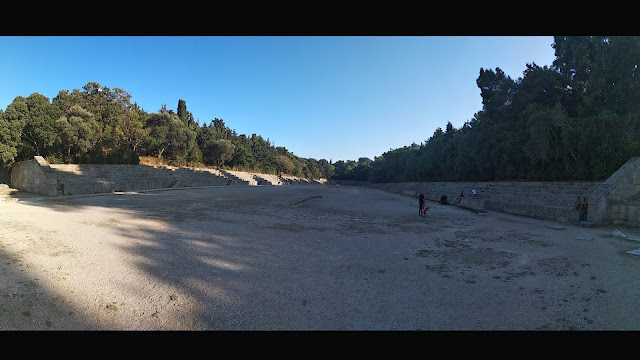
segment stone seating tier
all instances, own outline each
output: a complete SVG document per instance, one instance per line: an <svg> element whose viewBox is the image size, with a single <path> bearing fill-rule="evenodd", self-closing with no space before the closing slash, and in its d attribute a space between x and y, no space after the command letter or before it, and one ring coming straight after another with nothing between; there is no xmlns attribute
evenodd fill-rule
<svg viewBox="0 0 640 360"><path fill-rule="evenodd" d="M57 196L99 193L120 192L153 189L207 186L240 185L289 185L294 184L325 183L321 181L310 181L293 177L226 170L199 168L162 166L109 164L51 164L51 173L57 183Z"/></svg>

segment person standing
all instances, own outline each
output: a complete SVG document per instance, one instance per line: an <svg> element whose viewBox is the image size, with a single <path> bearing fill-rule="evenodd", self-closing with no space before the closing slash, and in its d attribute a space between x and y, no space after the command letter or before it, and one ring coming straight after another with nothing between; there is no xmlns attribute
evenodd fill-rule
<svg viewBox="0 0 640 360"><path fill-rule="evenodd" d="M584 197L580 205L579 221L585 221L587 220L588 204L587 199L588 198Z"/></svg>
<svg viewBox="0 0 640 360"><path fill-rule="evenodd" d="M422 216L424 215L424 211L423 211L425 203L424 191L419 194L418 200L419 198L419 215Z"/></svg>
<svg viewBox="0 0 640 360"><path fill-rule="evenodd" d="M577 199L575 203L574 204L574 210L579 210L580 208L581 202L582 204L580 196L577 196Z"/></svg>

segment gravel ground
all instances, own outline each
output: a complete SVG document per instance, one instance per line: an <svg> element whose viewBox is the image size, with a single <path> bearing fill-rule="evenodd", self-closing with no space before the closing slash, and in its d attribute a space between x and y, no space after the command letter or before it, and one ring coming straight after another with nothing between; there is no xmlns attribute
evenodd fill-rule
<svg viewBox="0 0 640 360"><path fill-rule="evenodd" d="M0 201L0 268L0 330L404 330L640 330L637 300L640 296L640 256L626 252L640 247L640 242L613 236L614 227L586 228L497 213L477 214L460 208L432 203L426 217L417 216L418 199L369 189L345 186L339 189L328 185L302 185L298 186L232 186L178 189L56 198L18 196L20 202ZM638 229L617 229L635 238Z"/></svg>

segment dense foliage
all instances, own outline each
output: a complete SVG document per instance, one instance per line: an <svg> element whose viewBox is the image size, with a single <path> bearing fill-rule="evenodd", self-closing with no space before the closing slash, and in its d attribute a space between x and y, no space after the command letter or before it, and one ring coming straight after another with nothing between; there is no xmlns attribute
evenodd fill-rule
<svg viewBox="0 0 640 360"><path fill-rule="evenodd" d="M162 108L150 114L130 102L131 96L121 88L110 89L93 82L71 92L63 90L50 102L45 96L35 93L26 98L19 96L4 110L0 109L0 166L9 167L12 163L41 155L52 163L120 163L137 164L141 156L152 157L173 165L207 166L273 174L287 174L300 177L363 180L379 182L432 181L547 180L604 180L631 157L640 155L640 36L589 36L567 37L558 36L554 39L555 59L551 66L538 67L535 63L527 64L522 76L514 81L499 68L480 70L476 83L481 92L483 108L458 129L447 123L444 131L440 127L423 143L390 150L372 160L367 158L336 162L299 158L282 146L276 147L259 135L238 134L216 118L200 126L188 110L185 100L178 100L176 112Z"/></svg>
<svg viewBox="0 0 640 360"><path fill-rule="evenodd" d="M164 106L156 112L149 114L130 101L131 95L119 88L111 89L91 81L81 89L61 90L51 102L43 95L35 93L26 98L18 95L5 111L0 110L0 166L7 170L14 162L31 159L36 155L43 156L51 163L113 163L138 164L141 157L153 157L164 163L172 165L206 166L272 174L284 174L307 178L330 178L333 173L333 164L323 159L319 160L299 158L282 146L276 147L259 135L253 134L249 137L227 127L222 119L214 119L208 124L199 125L187 108L186 101L179 99L175 113Z"/></svg>
<svg viewBox="0 0 640 360"><path fill-rule="evenodd" d="M483 107L458 130L447 122L445 129L437 128L431 137L424 142L388 151L370 161L339 161L334 164L336 178L385 182L417 181L562 180L605 180L631 157L640 155L640 36L601 36L567 37L558 36L554 38L555 60L550 67L527 64L522 77L513 80L500 69L480 69L477 85L481 91Z"/></svg>

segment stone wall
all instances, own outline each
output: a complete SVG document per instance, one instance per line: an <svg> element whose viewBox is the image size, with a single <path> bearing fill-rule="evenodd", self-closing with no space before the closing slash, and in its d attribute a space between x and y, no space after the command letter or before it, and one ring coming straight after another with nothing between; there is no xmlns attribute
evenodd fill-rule
<svg viewBox="0 0 640 360"><path fill-rule="evenodd" d="M57 181L52 169L43 157L35 155L34 159L15 163L12 165L11 178L11 187L33 193L49 196L56 196L57 192Z"/></svg>
<svg viewBox="0 0 640 360"><path fill-rule="evenodd" d="M438 202L442 195L446 195L451 204L542 219L546 219L565 223L578 224L579 220L579 212L572 209L577 196L588 197L602 182L522 182L518 181L492 182L423 182L389 183L347 182L335 181L345 185L352 185L363 186L380 190L416 197L423 191L427 200ZM458 196L462 189L466 196L458 200ZM475 187L478 196L472 196L472 191Z"/></svg>
<svg viewBox="0 0 640 360"><path fill-rule="evenodd" d="M114 164L48 164L44 158L37 156L32 160L24 161L13 164L11 175L11 187L29 192L49 196L55 196L89 194L170 188L227 185L280 185L303 184L322 184L325 180L311 180L292 177L213 169L181 167Z"/></svg>
<svg viewBox="0 0 640 360"><path fill-rule="evenodd" d="M609 224L623 224L636 227L640 227L640 157L634 157L629 160L594 191L589 200L589 207L588 220L598 225Z"/></svg>
<svg viewBox="0 0 640 360"><path fill-rule="evenodd" d="M163 188L170 187L176 178L168 169L162 167L119 164L50 164L57 183L57 193L53 196L104 193Z"/></svg>
<svg viewBox="0 0 640 360"><path fill-rule="evenodd" d="M572 209L577 196L587 197L589 201L587 220L597 225L618 224L640 227L640 157L633 157L604 182L533 182L511 181L485 182L434 182L374 183L358 181L324 180L311 180L292 177L223 170L180 167L135 165L50 165L40 155L31 160L13 164L11 175L11 187L25 191L50 196L73 195L166 188L225 185L268 185L337 184L360 186L417 197L420 192L425 192L426 199L437 202L442 195L446 195L450 203L482 209L574 224L579 223L579 212ZM467 194L464 198L456 200L461 189ZM474 187L479 194L475 197L471 195Z"/></svg>

